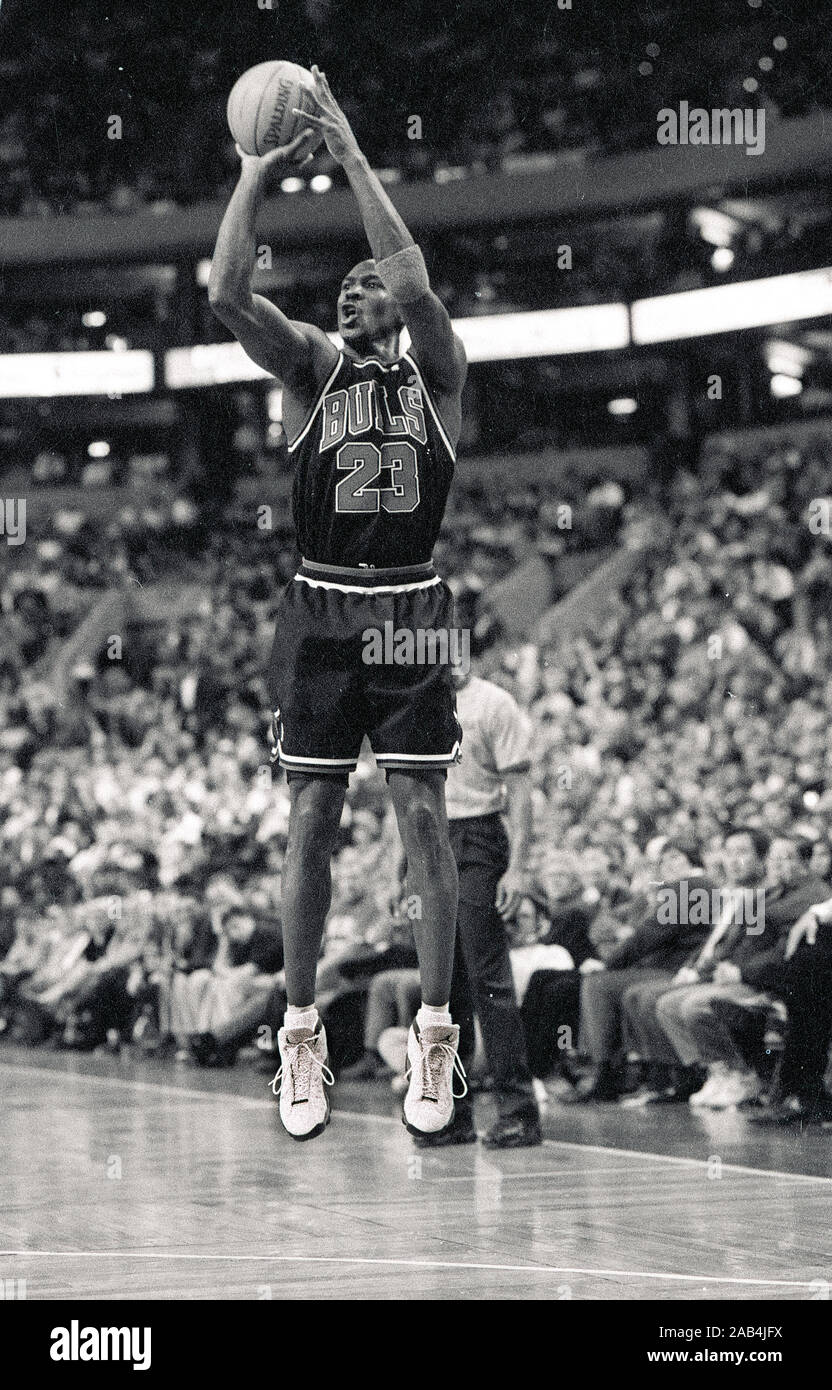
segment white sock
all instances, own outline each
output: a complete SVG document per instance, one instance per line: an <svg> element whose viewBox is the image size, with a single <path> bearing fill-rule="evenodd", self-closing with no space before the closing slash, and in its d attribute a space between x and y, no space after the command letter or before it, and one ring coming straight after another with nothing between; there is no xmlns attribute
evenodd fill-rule
<svg viewBox="0 0 832 1390"><path fill-rule="evenodd" d="M451 1027L452 1021L448 1003L441 1006L432 1006L422 1002L416 1017L417 1024L420 1031L425 1028L438 1027Z"/></svg>
<svg viewBox="0 0 832 1390"><path fill-rule="evenodd" d="M307 1006L298 1006L288 1005L284 1017L284 1026L287 1031L296 1031L304 1029L314 1031L319 1021L319 1015L314 1003Z"/></svg>

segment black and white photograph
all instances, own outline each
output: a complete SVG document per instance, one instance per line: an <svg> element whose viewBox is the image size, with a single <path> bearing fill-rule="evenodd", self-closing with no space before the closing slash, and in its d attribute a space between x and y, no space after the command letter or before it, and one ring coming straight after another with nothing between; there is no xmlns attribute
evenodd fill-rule
<svg viewBox="0 0 832 1390"><path fill-rule="evenodd" d="M186 1324L209 1370L214 1302L562 1302L550 1334L611 1370L661 1363L777 1364L787 1375L820 1332L832 1281L832 12L817 0L408 0L0 0L0 1292L8 1341L56 1380L91 1363L170 1374ZM275 1331L264 1309L248 1311L243 1346Z"/></svg>

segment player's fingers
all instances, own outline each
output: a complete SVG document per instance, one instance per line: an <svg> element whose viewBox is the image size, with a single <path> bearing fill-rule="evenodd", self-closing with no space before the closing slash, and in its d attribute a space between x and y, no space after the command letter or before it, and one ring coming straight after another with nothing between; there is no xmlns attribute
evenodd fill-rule
<svg viewBox="0 0 832 1390"><path fill-rule="evenodd" d="M291 156L300 151L304 144L308 144L310 137L317 138L317 133L309 128L299 134L283 148L284 155Z"/></svg>
<svg viewBox="0 0 832 1390"><path fill-rule="evenodd" d="M318 127L323 128L327 128L332 124L326 117L322 117L308 112L293 108L292 114L296 114Z"/></svg>

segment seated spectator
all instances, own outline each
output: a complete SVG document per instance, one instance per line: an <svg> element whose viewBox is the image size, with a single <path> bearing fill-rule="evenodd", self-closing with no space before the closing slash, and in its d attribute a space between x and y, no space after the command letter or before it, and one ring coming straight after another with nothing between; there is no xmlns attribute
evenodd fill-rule
<svg viewBox="0 0 832 1390"><path fill-rule="evenodd" d="M106 1042L117 1048L131 1035L143 1002L144 964L151 952L154 932L150 893L140 892L118 900L120 917L102 953L97 956L67 995L59 1015L66 1019L61 1041L64 1047L83 1050L94 1048ZM109 901L104 908L109 913Z"/></svg>
<svg viewBox="0 0 832 1390"><path fill-rule="evenodd" d="M832 1099L824 1084L832 1038L832 897L811 906L792 927L786 945L784 974L780 983L780 993L787 1006L788 1022L784 1048L770 1105L758 1115L748 1117L762 1123L780 1125L832 1123Z"/></svg>
<svg viewBox="0 0 832 1390"><path fill-rule="evenodd" d="M675 1089L681 1097L687 1089L688 1096L695 1094L702 1082L702 1071L693 1061L688 1075L679 1074L678 1069L686 1065L675 1050L657 1017L657 1003L672 987L690 986L704 979L711 979L716 969L745 929L746 907L750 898L762 885L769 842L767 836L755 828L742 826L726 835L720 864L728 883L710 903L702 925L710 929L706 939L677 971L670 982L665 979L642 981L626 991L621 1001L626 1043L647 1065L668 1067L675 1076Z"/></svg>
<svg viewBox="0 0 832 1390"><path fill-rule="evenodd" d="M591 1058L596 1071L591 1085L576 1096L581 1101L618 1099L623 1089L624 1073L622 1051L624 1042L623 1001L629 990L644 984L670 984L676 971L703 940L704 926L691 923L684 908L694 887L707 893L710 901L711 886L700 866L692 862L683 846L671 842L665 846L653 871L656 877L647 887L647 901L633 934L611 951L605 962L590 962L596 968L586 968L581 984L580 1013L580 1050ZM648 1083L638 1095L644 1102L666 1094L679 1095L680 1078L665 1074L655 1063Z"/></svg>
<svg viewBox="0 0 832 1390"><path fill-rule="evenodd" d="M216 1062L216 1030L232 1022L246 1006L265 1003L274 986L274 976L282 967L282 937L274 922L259 922L256 915L244 908L231 906L224 911L220 923L221 934L215 958L210 967L194 970L189 973L175 972L171 986L171 1031L181 1047L188 1046L191 1054L199 1063Z"/></svg>
<svg viewBox="0 0 832 1390"><path fill-rule="evenodd" d="M48 931L48 951L42 964L18 989L12 1038L30 1042L38 1042L63 1029L72 1011L76 991L81 989L95 963L104 955L115 930L114 924L100 904L88 904L82 911L88 925L81 925L81 918L73 914L59 919L59 925Z"/></svg>
<svg viewBox="0 0 832 1390"><path fill-rule="evenodd" d="M19 991L26 982L37 976L46 964L50 949L49 935L43 928L43 923L36 913L24 910L18 914L14 939L0 966L0 1034L9 1035L15 1022L16 1006L23 1003Z"/></svg>
<svg viewBox="0 0 832 1390"><path fill-rule="evenodd" d="M663 994L656 1003L656 1018L684 1066L707 1066L709 1077L702 1089L690 1097L691 1103L720 1109L759 1097L761 1078L737 1039L755 1015L763 1019L771 1001L771 992L781 993L785 971L785 953L790 930L811 905L823 899L828 887L807 871L808 846L801 846L795 839L779 835L772 842L767 855L764 893L759 900L762 911L750 923L746 914L734 912L730 922L720 924L710 936L710 959L703 950L692 969L697 980Z"/></svg>
<svg viewBox="0 0 832 1390"><path fill-rule="evenodd" d="M362 1081L390 1075L390 1069L382 1059L378 1049L379 1038L386 1030L392 1028L408 1030L418 1010L421 1000L420 971L417 967L381 971L370 979L364 1021L362 1057L341 1072L341 1078L346 1081Z"/></svg>
<svg viewBox="0 0 832 1390"><path fill-rule="evenodd" d="M575 855L563 855L550 861L545 877L546 896L543 906L536 900L524 900L520 908L515 939L520 938L510 955L516 986L518 982L518 967L535 965L519 993L530 1067L535 1078L545 1079L556 1073L571 1081L572 1075L568 1057L573 1052L578 1030L579 969L599 949L605 949L591 939L594 919L601 916L598 896L586 890ZM533 957L523 939L524 925L522 914L524 909L530 914L526 932L536 931ZM608 935L609 921L602 917L601 940ZM548 959L541 958L540 951L546 952Z"/></svg>

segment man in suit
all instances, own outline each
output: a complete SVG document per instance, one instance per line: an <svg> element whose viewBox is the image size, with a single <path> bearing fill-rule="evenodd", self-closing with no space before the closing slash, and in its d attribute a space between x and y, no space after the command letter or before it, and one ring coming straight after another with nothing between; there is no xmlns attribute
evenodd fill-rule
<svg viewBox="0 0 832 1390"><path fill-rule="evenodd" d="M782 834L772 841L766 858L766 880L759 914L739 911L735 901L731 920L719 932L709 959L698 958L695 980L670 990L657 1000L656 1018L683 1064L706 1066L709 1074L704 1086L690 1097L690 1104L723 1109L759 1097L761 1081L739 1042L756 1017L763 1018L772 1001L768 990L779 991L783 979L786 944L790 928L824 893L825 885L806 870L810 846Z"/></svg>
<svg viewBox="0 0 832 1390"><path fill-rule="evenodd" d="M664 847L651 888L649 907L633 933L617 946L604 962L588 960L582 966L580 1050L591 1057L597 1072L590 1088L575 1095L580 1102L617 1100L621 1093L623 1078L620 1058L623 1042L623 1002L630 989L646 984L670 986L677 969L702 945L703 931L700 913L691 922L685 912L664 910L667 902L688 902L692 890L698 887L710 902L711 885L683 847L670 842ZM654 1063L651 1084L642 1091L638 1099L656 1098L683 1083L671 1075L659 1074Z"/></svg>
<svg viewBox="0 0 832 1390"><path fill-rule="evenodd" d="M786 945L784 967L778 990L788 1009L788 1027L778 1075L775 1102L752 1119L757 1122L781 1126L799 1124L832 1124L832 1099L824 1084L832 1032L832 898L811 905L790 930Z"/></svg>

